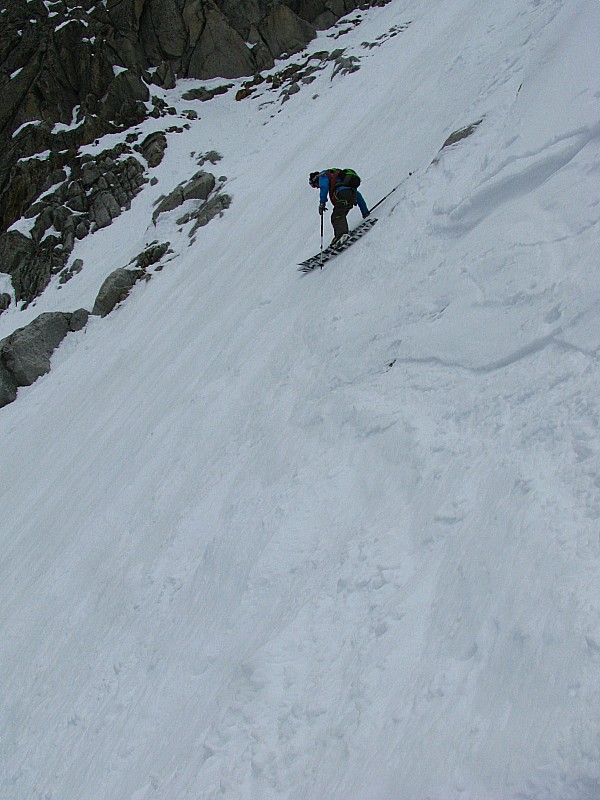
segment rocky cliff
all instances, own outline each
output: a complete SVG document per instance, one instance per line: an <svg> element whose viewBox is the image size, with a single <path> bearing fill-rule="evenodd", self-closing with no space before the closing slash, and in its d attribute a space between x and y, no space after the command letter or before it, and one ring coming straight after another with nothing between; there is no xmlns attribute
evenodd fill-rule
<svg viewBox="0 0 600 800"><path fill-rule="evenodd" d="M30 302L65 265L75 240L108 223L127 206L144 181L140 162L128 155L129 145L124 141L117 153L104 153L100 159L79 158L78 149L108 132L124 131L150 114L168 116L169 110L152 93L153 86L172 87L178 77L209 78L253 75L272 67L279 56L299 52L317 33L359 4L352 0L291 0L285 3L262 0L108 0L4 0L0 5L0 87L3 99L0 109L0 271L11 275L17 301ZM23 216L33 220L29 234L7 230Z"/></svg>
<svg viewBox="0 0 600 800"><path fill-rule="evenodd" d="M352 0L291 0L285 3L264 0L115 0L0 0L0 84L3 100L0 106L0 272L10 277L11 292L0 291L0 312L25 309L41 295L55 275L60 286L83 270L83 261L71 256L77 241L114 222L147 183L156 184L151 171L161 163L171 135L181 133L198 114L195 110L170 108L165 99L179 78L224 79L187 90L184 100L207 101L231 88L230 79L249 76L236 91L234 100L243 100L257 92L275 92L282 104L324 68L330 68L332 77L358 69L357 58L345 56L343 48L306 55L280 69L273 70L277 58L301 52L319 29L330 27L359 4ZM18 390L49 370L51 354L68 332L85 326L90 311L83 309L44 314L0 341L0 407L14 400ZM228 178L205 171L221 160L218 151L196 155L199 171L157 200L149 223L187 203L176 223L188 225L192 245L198 229L226 211L232 201L224 188ZM103 317L123 300L137 281L150 278L148 267L158 272L171 251L168 243L156 240L133 262L108 275L90 313ZM163 120L142 135L139 124L149 117ZM373 0L360 6L384 5L389 0ZM107 134L115 134L106 145L100 140Z"/></svg>

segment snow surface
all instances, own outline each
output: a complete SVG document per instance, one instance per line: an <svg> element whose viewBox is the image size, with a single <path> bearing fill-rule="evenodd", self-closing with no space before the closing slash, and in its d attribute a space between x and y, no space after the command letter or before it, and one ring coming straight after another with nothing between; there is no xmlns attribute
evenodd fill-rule
<svg viewBox="0 0 600 800"><path fill-rule="evenodd" d="M267 90L236 104L232 90L204 104L180 100L190 81L163 95L178 109L197 108L201 118L170 138L165 158L128 213L75 247L85 269L61 288L56 280L30 308L0 315L0 337L45 311L90 308L103 278L154 241L170 241L176 256L150 282L138 284L121 308L67 338L53 358L52 371L0 411L2 529L0 706L2 717L1 798L73 800L270 800L597 800L600 796L600 508L598 198L600 171L600 5L596 0L398 1L371 11L348 34L322 33L309 51L343 47L362 58L360 71L331 79L331 67L282 105ZM357 169L370 205L413 172L376 214L380 221L367 236L320 271L304 276L294 266L320 248L316 193L307 186L308 172L336 164ZM151 223L153 203L196 170L198 156L214 148L224 157L212 171L225 176L233 205L190 240L172 212ZM436 155L450 133L482 119L473 135ZM148 120L139 132L162 128L164 120ZM410 22L398 37L385 34Z"/></svg>

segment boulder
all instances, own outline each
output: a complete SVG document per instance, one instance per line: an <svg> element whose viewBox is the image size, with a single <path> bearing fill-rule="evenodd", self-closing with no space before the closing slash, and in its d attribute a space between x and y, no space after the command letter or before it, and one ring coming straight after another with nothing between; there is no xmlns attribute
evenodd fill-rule
<svg viewBox="0 0 600 800"><path fill-rule="evenodd" d="M75 259L70 267L67 268L62 271L59 278L59 282L62 286L77 274L80 273L83 268L83 261L80 259Z"/></svg>
<svg viewBox="0 0 600 800"><path fill-rule="evenodd" d="M82 308L77 310L69 315L69 326L71 332L76 332L83 329L87 324L89 317L89 313L86 309Z"/></svg>
<svg viewBox="0 0 600 800"><path fill-rule="evenodd" d="M205 102L214 98L215 96L226 93L234 84L227 84L211 89L207 89L203 87L198 87L187 91L182 95L182 99L190 101L196 100L198 101Z"/></svg>
<svg viewBox="0 0 600 800"><path fill-rule="evenodd" d="M137 267L144 270L160 261L167 252L173 252L169 250L170 242L166 242L161 244L155 243L151 245L136 257L135 262Z"/></svg>
<svg viewBox="0 0 600 800"><path fill-rule="evenodd" d="M0 408L12 402L16 399L17 391L17 387L11 375L0 360Z"/></svg>
<svg viewBox="0 0 600 800"><path fill-rule="evenodd" d="M223 158L217 151L211 150L202 155L198 157L198 166L202 166L209 161L213 166L217 164Z"/></svg>
<svg viewBox="0 0 600 800"><path fill-rule="evenodd" d="M158 166L161 162L164 156L165 151L167 147L167 139L164 133L159 131L148 135L140 144L139 149L151 168Z"/></svg>
<svg viewBox="0 0 600 800"><path fill-rule="evenodd" d="M42 314L25 327L17 330L8 337L0 342L0 362L4 371L9 374L9 379L4 376L4 391L10 397L10 381L17 387L30 385L50 370L50 359L53 352L70 331L79 330L86 325L88 312L82 309L73 314L61 312L50 312Z"/></svg>
<svg viewBox="0 0 600 800"><path fill-rule="evenodd" d="M213 189L215 185L215 178L213 174L204 171L200 171L191 178L189 182L182 187L183 200L196 199L206 200Z"/></svg>
<svg viewBox="0 0 600 800"><path fill-rule="evenodd" d="M89 220L84 219L79 221L75 229L75 234L76 238L80 240L84 238L88 235L90 227Z"/></svg>
<svg viewBox="0 0 600 800"><path fill-rule="evenodd" d="M194 175L187 183L177 187L168 195L160 199L156 208L152 215L154 224L160 214L174 210L184 203L185 201L195 199L206 200L214 188L216 183L215 178L212 174L201 170Z"/></svg>
<svg viewBox="0 0 600 800"><path fill-rule="evenodd" d="M119 268L109 275L103 283L97 296L91 314L103 317L108 315L115 307L119 303L126 299L133 285L141 278L145 276L144 269L135 269L131 270L124 268Z"/></svg>
<svg viewBox="0 0 600 800"><path fill-rule="evenodd" d="M182 187L178 187L166 196L161 198L160 199L152 217L153 223L155 224L158 217L161 213L165 213L171 211L180 206L184 201Z"/></svg>
<svg viewBox="0 0 600 800"><path fill-rule="evenodd" d="M209 223L215 216L222 216L225 209L229 207L231 203L231 197L226 194L216 193L196 210L184 215L181 219L177 220L178 224L186 224L193 220L194 224L189 233L190 238L193 238L198 229Z"/></svg>
<svg viewBox="0 0 600 800"><path fill-rule="evenodd" d="M152 77L152 83L165 89L173 89L176 85L176 77L172 66L168 61L163 61L155 71Z"/></svg>
<svg viewBox="0 0 600 800"><path fill-rule="evenodd" d="M95 224L97 228L103 228L108 226L121 212L121 207L113 195L108 191L100 191L94 198L93 204L90 213L90 218Z"/></svg>

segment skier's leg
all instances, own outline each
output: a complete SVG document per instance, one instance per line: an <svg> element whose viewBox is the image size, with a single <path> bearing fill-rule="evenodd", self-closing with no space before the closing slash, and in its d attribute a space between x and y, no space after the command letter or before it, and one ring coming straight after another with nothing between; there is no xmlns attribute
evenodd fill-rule
<svg viewBox="0 0 600 800"><path fill-rule="evenodd" d="M345 205L335 203L331 217L331 220L334 232L334 238L339 239L343 234L347 234L349 231L347 219L347 214L350 209Z"/></svg>

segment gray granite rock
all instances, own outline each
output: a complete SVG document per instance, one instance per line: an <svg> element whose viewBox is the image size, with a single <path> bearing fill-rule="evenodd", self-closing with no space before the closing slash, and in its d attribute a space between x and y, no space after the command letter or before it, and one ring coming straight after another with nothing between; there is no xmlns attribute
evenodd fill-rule
<svg viewBox="0 0 600 800"><path fill-rule="evenodd" d="M151 168L158 166L162 160L167 147L167 138L163 131L159 131L148 135L140 144L139 149Z"/></svg>
<svg viewBox="0 0 600 800"><path fill-rule="evenodd" d="M285 54L292 55L302 50L316 35L316 29L309 23L302 19L286 5L275 5L266 17L257 27L258 33L272 55L276 58Z"/></svg>
<svg viewBox="0 0 600 800"><path fill-rule="evenodd" d="M97 296L91 314L104 317L108 315L114 308L128 296L134 284L141 278L145 276L144 269L135 269L131 270L124 268L119 268L109 275L102 285Z"/></svg>
<svg viewBox="0 0 600 800"><path fill-rule="evenodd" d="M215 177L211 173L200 171L193 176L182 188L183 200L196 199L206 200L215 186Z"/></svg>
<svg viewBox="0 0 600 800"><path fill-rule="evenodd" d="M12 376L0 360L0 408L14 401L17 395L17 387Z"/></svg>
<svg viewBox="0 0 600 800"><path fill-rule="evenodd" d="M50 361L51 355L69 332L83 328L87 321L87 311L82 309L74 314L61 312L50 312L42 314L25 327L19 329L0 342L0 363L16 387L30 385L50 370Z"/></svg>
<svg viewBox="0 0 600 800"><path fill-rule="evenodd" d="M148 107L148 83L171 89L177 77L235 78L272 67L276 58L302 50L326 18L328 24L359 5L358 0L174 0L114 0L43 4L42 0L13 0L4 4L0 32L0 238L22 215L32 219L32 253L12 251L10 268L17 301L31 302L63 267L76 241L99 227L105 227L126 207L143 182L143 165L123 167L122 153L112 166L101 157L81 157L81 148L108 133L122 131L150 115L157 118L178 113L163 101ZM144 143L150 166L161 162L161 134ZM208 90L197 89L196 99L209 100L229 86ZM31 158L44 150L45 158ZM0 271L4 267L0 243ZM386 0L366 0L380 5Z"/></svg>

